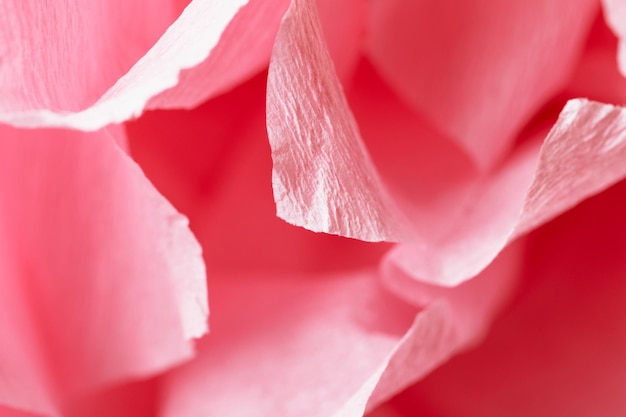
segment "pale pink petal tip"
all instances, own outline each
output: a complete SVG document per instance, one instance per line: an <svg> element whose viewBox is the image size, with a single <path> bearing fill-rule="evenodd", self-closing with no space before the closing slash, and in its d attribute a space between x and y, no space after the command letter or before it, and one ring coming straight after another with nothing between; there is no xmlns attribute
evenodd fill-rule
<svg viewBox="0 0 626 417"><path fill-rule="evenodd" d="M542 149L538 167L524 205L521 218L517 226L516 234L531 230L573 207L583 200L608 188L626 176L626 108L591 101L584 99L575 99L568 102L561 113L557 122L546 139Z"/></svg>
<svg viewBox="0 0 626 417"><path fill-rule="evenodd" d="M370 241L398 241L402 235L397 213L372 163L359 134L358 127L351 112L326 47L315 4L307 0L294 0L283 20L275 43L269 69L267 96L267 127L273 158L273 186L278 216L290 223L318 232L323 232Z"/></svg>

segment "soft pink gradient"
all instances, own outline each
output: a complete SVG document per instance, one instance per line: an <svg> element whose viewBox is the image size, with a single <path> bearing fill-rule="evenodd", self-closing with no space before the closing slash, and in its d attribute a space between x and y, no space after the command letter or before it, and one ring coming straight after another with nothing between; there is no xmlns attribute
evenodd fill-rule
<svg viewBox="0 0 626 417"><path fill-rule="evenodd" d="M0 5L0 305L0 417L29 417L362 416L621 415L622 402L622 247L626 135L626 82L623 77L623 11L619 2L592 0L561 1L297 0L183 0L37 3L10 0Z"/></svg>

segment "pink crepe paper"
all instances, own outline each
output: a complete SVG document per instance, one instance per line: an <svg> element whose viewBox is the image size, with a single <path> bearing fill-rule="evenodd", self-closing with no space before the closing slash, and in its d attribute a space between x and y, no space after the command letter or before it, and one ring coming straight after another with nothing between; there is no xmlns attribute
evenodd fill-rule
<svg viewBox="0 0 626 417"><path fill-rule="evenodd" d="M250 0L232 19L221 35L217 44L206 59L198 65L181 71L178 82L171 88L151 99L147 105L147 109L164 108L193 108L209 98L228 91L267 67L279 24L289 4L289 0ZM183 33L189 30L186 24L181 24L179 30ZM191 17L197 19L202 15L196 15ZM193 44L198 44L197 39L193 39Z"/></svg>
<svg viewBox="0 0 626 417"><path fill-rule="evenodd" d="M569 100L551 131L544 124L531 134L518 132L545 100L564 85L594 10L592 0L579 0L576 13L562 15L563 5L536 0L504 6L492 1L487 11L468 5L477 14L452 12L453 20L477 17L467 34L461 24L449 48L413 33L426 29L431 36L439 27L412 23L410 30L421 59L406 53L406 26L388 27L398 15L410 21L419 6L447 16L446 2L371 2L368 57L410 109L385 87L368 62L359 58L367 4L359 0L340 2L303 0L247 1L194 0L144 58L137 59L157 37L172 13L133 33L141 38L119 65L107 66L92 91L79 88L85 79L66 77L52 47L41 57L28 55L47 32L21 37L23 62L34 62L26 80L0 107L0 121L21 127L61 126L92 131L0 129L0 193L4 194L0 225L0 268L0 302L11 315L0 320L0 332L10 335L0 349L2 415L51 414L81 415L98 409L103 386L145 377L191 361L164 377L162 415L360 416L458 353L479 342L515 286L522 246L512 241L624 178L626 109L583 99ZM201 341L197 359L189 340L206 332L206 284L200 250L183 217L155 191L125 152L125 136L120 126L101 127L137 116L145 109L190 107L227 90L227 94L191 112L154 113L128 126L130 149L162 191L192 217L210 268L216 317L212 336ZM273 190L279 217L311 230L371 241L399 241L375 269L385 248L295 229L275 218L270 186L270 150L273 161ZM267 137L263 134L263 75L230 92L268 64ZM483 20L513 27L511 38L497 36ZM607 13L619 36L619 9L607 0ZM99 15L89 8L75 12L87 25ZM5 19L0 39L10 39L17 25ZM35 73L62 79L58 92L47 77L40 86ZM3 16L15 15L18 2L8 2ZM53 71L40 70L46 60L54 60ZM459 78L456 72L461 60L467 66ZM128 13L121 3L111 13Z"/></svg>
<svg viewBox="0 0 626 417"><path fill-rule="evenodd" d="M259 77L191 112L155 113L151 122L161 121L165 125L193 126L193 120L203 120L206 131L190 128L186 148L175 151L179 140L175 130L147 122L142 135L135 129L129 141L140 161L148 161L159 172L176 172L178 176L156 176L174 184L158 183L171 189L192 188L198 192L190 220L205 252L211 291L211 334L199 343L199 356L168 376L164 389L164 415L335 415L358 416L459 351L478 342L509 293L516 278L518 249L503 255L489 272L462 286L437 293L414 284L409 289L412 294L425 294L418 304L421 310L406 305L379 286L380 277L374 269L387 245L373 245L295 228L276 218L271 185L271 156L264 128L264 76ZM244 114L247 124L239 123L240 113L232 111L241 102L249 103ZM152 139L152 146L134 147L144 135ZM207 132L220 132L219 136L207 142ZM219 163L202 164L220 156Z"/></svg>
<svg viewBox="0 0 626 417"><path fill-rule="evenodd" d="M205 273L200 248L187 226L187 222L150 184L135 163L114 144L113 138L124 135L119 127L88 133L64 130L19 130L2 126L0 133L0 193L2 197L3 252L2 277L5 312L0 319L0 327L4 329L0 360L3 364L3 376L0 382L0 399L5 404L22 409L48 413L73 397L121 380L152 375L190 358L194 350L189 340L206 332L207 305Z"/></svg>
<svg viewBox="0 0 626 417"><path fill-rule="evenodd" d="M2 59L0 82L0 113L5 122L10 119L9 114L45 110L54 112L78 111L92 104L145 54L175 18L175 11L171 0L141 0L130 2L119 0L100 2L77 2L65 0L50 2L33 2L17 0L5 0L0 5L0 55Z"/></svg>
<svg viewBox="0 0 626 417"><path fill-rule="evenodd" d="M203 120L205 132L192 128L185 136L187 146L174 152L180 140L175 130L139 120L135 123L146 129L141 136L130 135L131 147L141 162L145 160L163 182L156 183L169 189L192 188L197 194L190 220L205 251L211 291L211 335L199 342L199 356L166 377L164 415L314 415L341 415L358 416L459 351L477 342L510 292L518 270L518 247L500 257L492 269L467 284L438 292L414 284L407 290L419 300L419 310L388 294L379 284L380 276L374 269L387 245L375 245L295 228L276 218L271 185L271 157L264 126L265 77L261 76L190 112L155 113L152 122L193 126L193 120ZM245 124L238 122L242 114L232 110L246 101ZM220 156L219 163L203 166L199 161ZM153 139L159 146L147 147L144 134ZM206 132L222 132L209 142ZM180 173L171 178L162 172ZM400 278L403 271L394 270Z"/></svg>
<svg viewBox="0 0 626 417"><path fill-rule="evenodd" d="M458 143L482 169L492 167L503 158L520 130L549 97L564 87L584 42L584 37L597 9L596 0L519 0L503 2L499 0L476 1L429 0L416 2L409 0L376 0L371 3L367 54L399 96L434 123L436 127Z"/></svg>
<svg viewBox="0 0 626 417"><path fill-rule="evenodd" d="M278 216L290 223L318 232L326 232L368 241L397 241L402 234L399 220L384 187L380 181L360 137L356 123L350 111L326 47L315 5L310 0L294 0L283 20L276 40L269 68L267 98L267 127L274 163L272 180Z"/></svg>
<svg viewBox="0 0 626 417"><path fill-rule="evenodd" d="M176 85L181 71L197 66L207 59L216 49L222 34L242 6L246 5L248 0L193 0L185 9L181 15L168 29L153 47L107 90L88 108L83 104L72 104L71 108L44 100L15 108L13 105L0 109L0 122L19 127L64 127L92 131L112 123L119 123L140 115L152 98ZM167 103L168 107L185 104L185 92L188 88L180 94L168 93L173 103ZM212 84L204 86L211 92L219 91L219 86ZM188 101L197 103L199 96L195 91ZM26 54L40 46L27 44ZM34 87L35 93L46 88L52 82L46 82L44 87ZM31 95L32 91L28 89L17 93ZM11 10L7 15L10 19L17 13ZM47 69L36 72L47 74L51 73ZM36 65L45 65L45 61L40 63L35 59ZM224 71L221 63L217 72ZM118 26L109 24L108 29ZM228 40L233 41L232 33ZM65 85L62 91L68 91ZM158 103L164 105L164 99ZM198 78L188 75L193 80ZM80 36L72 34L72 38Z"/></svg>
<svg viewBox="0 0 626 417"><path fill-rule="evenodd" d="M579 99L568 102L544 143L536 172L522 211L522 215L516 228L516 235L532 229L574 206L589 196L605 190L626 176L626 167L623 162L626 157L626 108Z"/></svg>
<svg viewBox="0 0 626 417"><path fill-rule="evenodd" d="M253 0L242 6L238 13L234 15L219 37L219 41L204 60L197 65L189 68L184 67L180 72L178 82L170 88L151 98L146 105L146 109L167 108L192 108L211 98L228 91L267 67L280 22L289 4L288 0L267 1L263 0ZM331 53L339 64L340 72L347 78L353 67L359 52L353 45L362 37L364 20L365 6L362 0L353 0L341 2L321 1L320 6L325 17L325 32L334 41ZM191 40L194 35L203 40L203 34L188 34L190 23L192 19L196 20L205 12L199 12L199 6L192 2L190 8L195 9L184 16L188 20L176 24L169 31L180 31L185 40L172 40L165 36L159 43L198 44L197 39ZM340 18L347 13L356 17L347 22Z"/></svg>
<svg viewBox="0 0 626 417"><path fill-rule="evenodd" d="M150 112L128 126L131 151L155 185L167 195L177 207L184 207L190 218L193 230L200 239L209 271L239 271L246 274L252 271L273 271L301 273L310 273L330 268L345 269L372 265L389 246L384 244L376 245L325 234L313 234L305 229L294 227L276 217L271 182L272 160L265 127L265 98L266 76L262 74L243 84L228 94L218 97L191 111ZM185 137L185 146L180 146L180 137Z"/></svg>
<svg viewBox="0 0 626 417"><path fill-rule="evenodd" d="M411 382L423 376L455 353L475 343L482 338L491 319L510 291L516 275L518 253L516 249L506 254L487 271L470 283L437 295L416 315L412 310L376 287L375 274L369 271L320 276L283 276L254 274L248 278L237 276L221 276L212 288L214 319L211 337L200 344L200 357L171 374L167 381L164 416L224 415L237 416L297 416L310 417L335 416L358 417Z"/></svg>
<svg viewBox="0 0 626 417"><path fill-rule="evenodd" d="M274 164L273 183L278 215L288 222L308 229L370 241L397 241L402 242L387 257L417 279L441 285L456 285L478 274L509 242L621 179L626 173L617 162L624 154L621 146L603 150L607 143L620 143L620 118L593 121L607 111L617 114L622 110L582 100L569 102L549 136L546 128L526 137L526 144L517 148L503 163L487 173L480 172L425 121L408 110L371 75L357 75L354 86L348 93L353 109L349 107L332 67L313 6L303 1L295 1L286 15L277 38L268 76L267 123ZM575 181L567 186L561 184L563 178L578 170L584 172L585 180ZM353 115L352 110L367 141L367 151ZM565 150L566 164L555 164Z"/></svg>

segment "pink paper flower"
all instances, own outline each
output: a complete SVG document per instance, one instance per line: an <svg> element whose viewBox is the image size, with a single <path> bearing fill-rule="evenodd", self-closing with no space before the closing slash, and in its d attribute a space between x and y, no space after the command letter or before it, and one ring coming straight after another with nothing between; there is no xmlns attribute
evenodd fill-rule
<svg viewBox="0 0 626 417"><path fill-rule="evenodd" d="M626 135L626 66L624 9L619 1L575 0L464 1L444 0L172 0L45 3L9 0L0 5L0 300L0 416L299 416L375 416L618 415L625 408L623 366L623 272Z"/></svg>

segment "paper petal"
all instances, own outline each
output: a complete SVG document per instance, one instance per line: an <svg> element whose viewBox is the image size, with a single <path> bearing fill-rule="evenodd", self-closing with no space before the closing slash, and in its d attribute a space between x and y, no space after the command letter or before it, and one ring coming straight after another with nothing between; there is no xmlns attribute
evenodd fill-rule
<svg viewBox="0 0 626 417"><path fill-rule="evenodd" d="M508 242L621 179L626 173L617 161L624 157L619 146L604 153L605 143L620 143L620 118L616 116L608 130L609 119L596 123L590 115L624 111L611 106L580 100L570 101L549 136L551 117L547 118L520 138L523 142L501 167L488 174L477 172L462 152L399 102L380 81L368 65L364 62L357 71L353 89L349 95L353 110L379 173L406 219L410 219L409 238L390 251L388 258L417 279L441 285L455 285L468 279L480 272Z"/></svg>
<svg viewBox="0 0 626 417"><path fill-rule="evenodd" d="M521 128L548 98L564 86L575 62L596 9L596 0L580 0L573 3L569 0L463 1L443 1L380 0L371 2L368 55L397 93L436 124L438 128L459 143L481 168L491 167L503 157Z"/></svg>
<svg viewBox="0 0 626 417"><path fill-rule="evenodd" d="M153 157L154 175L164 169L180 173L168 189L174 193L179 187L197 186L197 195L191 211L191 223L202 244L210 274L212 313L211 334L200 342L200 357L173 373L164 392L165 415L293 415L304 416L316 411L325 416L343 412L361 416L369 401L371 407L446 358L479 338L510 289L510 270L446 291L465 295L452 297L437 294L437 305L425 312L411 328L416 311L385 292L377 283L376 273L372 272L388 245L367 243L324 234L315 234L290 225L276 218L271 186L271 156L264 125L264 78L259 76L228 94L213 100L190 112L161 112L143 116L190 126L181 136L156 126L154 147L133 148L138 130L131 133L131 148L140 160ZM392 369L405 358L390 359L400 346L407 356L418 358L398 376ZM232 111L242 102L248 103L243 114ZM175 151L182 137L188 146ZM205 130L194 128L201 121ZM403 337L410 327L411 335ZM435 298L430 292L429 303Z"/></svg>
<svg viewBox="0 0 626 417"><path fill-rule="evenodd" d="M26 109L9 107L0 112L0 122L19 127L66 127L84 130L97 130L111 123L119 123L137 116L143 111L150 99L177 84L180 71L197 66L210 56L218 44L220 37L241 7L247 4L247 0L193 0L159 40L138 62L91 106L75 112L61 112L40 105ZM61 59L65 55L61 54L54 59ZM39 71L45 74L50 73L46 70Z"/></svg>
<svg viewBox="0 0 626 417"><path fill-rule="evenodd" d="M474 343L482 336L496 308L510 289L513 266L505 261L504 268L476 279L468 285L449 290L449 294L434 301L418 314L411 325L411 310L376 287L373 274L367 272L313 277L254 275L248 279L235 276L221 278L213 291L214 324L212 336L201 343L199 358L170 374L165 390L164 416L224 415L237 416L352 416L357 417L410 382L425 375L452 355ZM486 286L496 291L483 291Z"/></svg>
<svg viewBox="0 0 626 417"><path fill-rule="evenodd" d="M290 225L276 217L271 183L272 159L265 126L265 102L266 76L260 75L231 92L212 100L191 111L149 112L128 126L133 155L145 169L148 176L166 196L189 215L192 227L200 238L209 270L248 271L252 270L275 271L315 271L375 264L389 245L375 245L324 234L314 234L315 239L311 239L311 232ZM186 146L179 146L182 138Z"/></svg>
<svg viewBox="0 0 626 417"><path fill-rule="evenodd" d="M212 97L229 90L267 67L280 23L290 3L290 0L251 0L234 17L221 36L219 42L208 58L196 67L182 71L177 85L150 100L147 108L191 108ZM337 1L320 1L324 29L331 48L331 54L340 74L347 79L361 50L355 46L360 41L365 21L365 6L363 0Z"/></svg>
<svg viewBox="0 0 626 417"><path fill-rule="evenodd" d="M483 417L508 416L620 416L626 408L623 386L626 382L626 339L623 332L626 321L624 306L626 292L624 252L626 248L625 232L626 183L622 182L606 192L590 199L530 236L524 271L525 286L511 309L497 321L487 339L476 349L456 358L389 404L395 408L400 416L422 415Z"/></svg>
<svg viewBox="0 0 626 417"><path fill-rule="evenodd" d="M273 184L278 216L290 223L318 232L326 232L368 241L397 240L401 237L400 221L361 141L357 126L349 108L326 47L315 5L310 0L294 0L285 16L278 34L269 68L267 99L267 127L274 161Z"/></svg>
<svg viewBox="0 0 626 417"><path fill-rule="evenodd" d="M39 348L46 365L44 378L52 384L58 400L117 380L148 375L160 371L189 358L193 352L189 339L205 333L207 309L204 266L199 245L187 227L187 220L153 189L137 166L114 144L113 137L122 133L118 127L89 134L63 130L19 130L3 127L0 134L0 190L3 202L1 216L11 240L10 252L6 256L13 264L13 274L1 277L20 286L38 343L35 347L24 345L25 352Z"/></svg>
<svg viewBox="0 0 626 417"><path fill-rule="evenodd" d="M590 196L606 189L626 176L626 167L623 162L626 157L626 108L618 107L579 99L569 101L561 113L557 122L546 139L542 149L538 167L532 185L527 194L521 218L516 228L517 234L527 231L555 217Z"/></svg>
<svg viewBox="0 0 626 417"><path fill-rule="evenodd" d="M18 0L5 0L0 5L0 55L2 59L0 70L0 112L2 120L8 121L11 113L28 112L44 109L57 112L80 110L92 104L144 55L176 17L172 0L141 0L129 2L122 0L109 0L105 2L78 2L63 0L52 2L26 2Z"/></svg>
<svg viewBox="0 0 626 417"><path fill-rule="evenodd" d="M192 108L211 97L229 90L267 67L270 57L272 48L280 22L289 4L289 0L250 0L233 18L220 37L219 42L211 52L208 58L196 67L181 72L178 84L171 89L162 93L150 100L147 108Z"/></svg>
<svg viewBox="0 0 626 417"><path fill-rule="evenodd" d="M445 285L455 285L479 273L516 234L522 233L597 191L595 185L587 184L567 196L571 199L540 210L524 200L538 198L525 193L533 182L539 149L530 145L519 149L502 167L482 177L460 157L456 157L460 165L451 164L451 190L443 194L444 210L428 202L418 202L419 208L402 200L383 172L383 181L372 164L333 71L320 34L314 8L306 2L294 2L284 20L276 42L268 79L268 130L274 163L273 183L278 215L290 223L314 230L371 241L381 240L402 241L408 244L399 248L390 256L407 271L420 279ZM453 162L440 145L435 145L437 154L430 154L431 149L412 147L413 152L405 155L420 155L414 165L416 170L423 170L417 165L427 160ZM395 126L389 125L375 140L397 149L396 143L389 144L388 133ZM418 179L418 183L442 176L433 173ZM551 145L542 150L543 159L548 158L545 153L559 151ZM379 117L379 113L373 112L361 123L370 124L369 119ZM620 180L622 174L612 171L612 181ZM581 170L592 161L577 161ZM416 129L414 140L418 141L423 132ZM526 212L520 220L520 213L524 207ZM397 162L389 160L387 168ZM433 226L427 218L436 219ZM538 176L546 167L539 167ZM564 138L558 137L554 141L562 142ZM579 26L587 20L580 18ZM373 149L375 162L379 159ZM358 97L353 105L360 105ZM380 113L386 110L379 105ZM431 188L431 193L441 193ZM317 29L300 30L304 27Z"/></svg>

